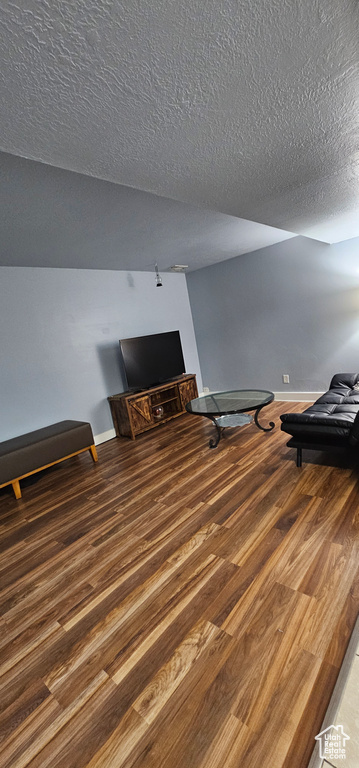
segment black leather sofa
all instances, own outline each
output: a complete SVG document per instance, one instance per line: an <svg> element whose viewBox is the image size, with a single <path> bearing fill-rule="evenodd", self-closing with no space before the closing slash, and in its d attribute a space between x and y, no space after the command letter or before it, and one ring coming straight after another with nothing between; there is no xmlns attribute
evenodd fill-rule
<svg viewBox="0 0 359 768"><path fill-rule="evenodd" d="M332 379L329 390L324 394L311 406L301 413L287 413L281 415L281 429L292 437L286 445L297 448L297 467L302 466L302 449L326 450L337 447L359 447L359 373L337 373Z"/></svg>

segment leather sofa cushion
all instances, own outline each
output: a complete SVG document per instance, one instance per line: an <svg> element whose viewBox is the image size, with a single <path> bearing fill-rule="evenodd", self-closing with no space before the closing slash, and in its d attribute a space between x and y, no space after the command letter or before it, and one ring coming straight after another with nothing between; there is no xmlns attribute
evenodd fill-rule
<svg viewBox="0 0 359 768"><path fill-rule="evenodd" d="M71 454L91 446L94 442L91 425L86 422L67 420L55 424L0 443L0 485L27 474L37 469L57 461Z"/></svg>
<svg viewBox="0 0 359 768"><path fill-rule="evenodd" d="M302 413L295 413L283 414L281 417L282 423L301 424L311 425L313 427L317 425L327 426L332 428L337 427L345 428L350 431L355 420L356 412L331 412L324 408L321 410L314 410L314 405L309 409L308 409Z"/></svg>
<svg viewBox="0 0 359 768"><path fill-rule="evenodd" d="M328 391L317 400L316 403L317 404L325 403L335 405L345 404L350 405L359 405L359 391L355 390L349 390L349 392L341 393Z"/></svg>
<svg viewBox="0 0 359 768"><path fill-rule="evenodd" d="M310 439L319 441L325 438L355 444L359 439L359 390L354 388L358 384L359 374L335 374L331 382L330 389L302 413L288 413L281 416L282 430L296 438L306 440Z"/></svg>
<svg viewBox="0 0 359 768"><path fill-rule="evenodd" d="M351 430L343 425L337 424L327 424L318 422L314 423L288 422L290 423L282 423L282 430L287 433L296 438L319 440L325 437L343 440L348 444L351 432Z"/></svg>

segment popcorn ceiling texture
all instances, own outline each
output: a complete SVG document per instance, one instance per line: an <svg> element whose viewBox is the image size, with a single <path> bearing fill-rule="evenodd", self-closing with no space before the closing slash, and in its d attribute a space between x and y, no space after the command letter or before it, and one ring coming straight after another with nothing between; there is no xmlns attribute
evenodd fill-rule
<svg viewBox="0 0 359 768"><path fill-rule="evenodd" d="M157 0L25 0L22 4L5 0L1 12L0 44L4 54L0 75L3 110L0 124L1 150L236 216L304 234L334 216L355 210L358 197L358 38L359 3L355 0Z"/></svg>

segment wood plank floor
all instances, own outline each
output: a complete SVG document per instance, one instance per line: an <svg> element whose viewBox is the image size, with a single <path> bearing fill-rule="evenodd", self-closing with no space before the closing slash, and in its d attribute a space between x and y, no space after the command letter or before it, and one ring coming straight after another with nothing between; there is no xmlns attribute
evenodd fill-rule
<svg viewBox="0 0 359 768"><path fill-rule="evenodd" d="M274 403L261 414L277 422L273 433L262 433L252 424L228 431L216 450L207 448L213 428L206 420L186 415L133 441L118 438L100 446L98 466L83 454L23 483L23 499L16 503L9 488L0 492L1 667L0 760L2 768L275 768L305 768L325 713L359 608L359 473L349 457L303 453L304 465L300 470L279 426L279 413L289 411L288 403ZM304 404L292 403L289 410L301 410Z"/></svg>

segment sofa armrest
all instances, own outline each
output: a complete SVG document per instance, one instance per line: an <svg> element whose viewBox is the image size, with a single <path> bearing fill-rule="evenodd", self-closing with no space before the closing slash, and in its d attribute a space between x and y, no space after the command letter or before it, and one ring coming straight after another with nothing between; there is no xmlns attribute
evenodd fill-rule
<svg viewBox="0 0 359 768"><path fill-rule="evenodd" d="M351 389L358 383L359 377L359 373L336 373L333 377L330 383L329 390L347 388Z"/></svg>

